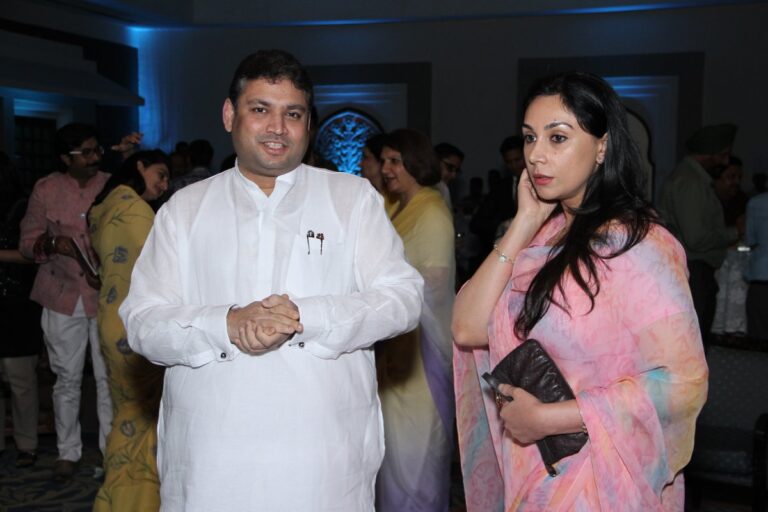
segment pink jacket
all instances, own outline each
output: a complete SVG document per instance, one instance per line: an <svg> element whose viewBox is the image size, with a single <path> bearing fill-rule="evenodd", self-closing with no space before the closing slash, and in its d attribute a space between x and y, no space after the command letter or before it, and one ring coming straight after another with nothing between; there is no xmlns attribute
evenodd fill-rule
<svg viewBox="0 0 768 512"><path fill-rule="evenodd" d="M47 231L52 236L70 236L85 250L90 251L90 240L87 227L87 212L96 196L101 190L109 177L108 173L100 172L89 181L85 188L81 188L78 182L66 173L54 172L37 181L30 197L27 212L20 225L21 233L19 248L24 256L35 259L40 264L30 297L44 307L62 314L73 315L78 298L82 296L85 312L88 317L95 317L97 312L98 291L88 286L83 273L75 260L66 256L57 255L47 258L34 254L33 246L38 237Z"/></svg>

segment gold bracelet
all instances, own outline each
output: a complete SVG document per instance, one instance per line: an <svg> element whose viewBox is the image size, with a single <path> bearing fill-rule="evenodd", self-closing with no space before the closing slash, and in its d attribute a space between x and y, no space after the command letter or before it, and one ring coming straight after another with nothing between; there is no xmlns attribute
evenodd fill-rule
<svg viewBox="0 0 768 512"><path fill-rule="evenodd" d="M498 244L494 244L493 249L493 251L497 253L498 257L498 261L502 263L508 263L512 264L512 260L505 254L501 252L498 248Z"/></svg>

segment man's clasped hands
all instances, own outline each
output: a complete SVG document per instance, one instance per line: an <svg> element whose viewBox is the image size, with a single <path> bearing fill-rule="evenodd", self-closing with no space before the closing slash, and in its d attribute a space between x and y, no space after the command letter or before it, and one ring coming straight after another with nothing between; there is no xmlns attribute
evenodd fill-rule
<svg viewBox="0 0 768 512"><path fill-rule="evenodd" d="M303 326L300 322L300 315L297 305L291 301L287 294L279 295L273 294L260 301L253 302L243 307L232 307L227 314L227 329L230 340L241 351L248 354L259 354L280 346L296 333L303 333Z"/></svg>

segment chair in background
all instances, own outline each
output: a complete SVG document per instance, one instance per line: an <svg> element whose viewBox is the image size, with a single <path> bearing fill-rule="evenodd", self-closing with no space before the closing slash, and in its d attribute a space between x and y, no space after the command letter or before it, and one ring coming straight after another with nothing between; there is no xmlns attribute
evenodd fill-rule
<svg viewBox="0 0 768 512"><path fill-rule="evenodd" d="M708 399L697 422L696 440L692 460L685 471L686 479L700 489L703 482L714 482L751 489L753 511L766 511L766 480L768 473L766 466L766 452L768 445L768 352L720 346L711 346L707 355L710 374Z"/></svg>

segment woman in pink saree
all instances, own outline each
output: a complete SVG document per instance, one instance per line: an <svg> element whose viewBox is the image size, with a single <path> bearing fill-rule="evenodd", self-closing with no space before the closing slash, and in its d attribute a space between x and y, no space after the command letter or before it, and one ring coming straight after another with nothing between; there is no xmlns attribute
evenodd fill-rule
<svg viewBox="0 0 768 512"><path fill-rule="evenodd" d="M613 89L599 77L583 73L568 73L546 78L534 86L526 102L523 130L526 165L518 191L518 213L494 250L457 296L452 327L456 345L454 364L458 425L468 511L655 511L684 510L683 468L691 457L696 418L707 396L707 368L687 282L685 253L642 196L644 188L637 150L628 133L624 109ZM554 360L577 398L547 405L522 389L503 385L500 391L514 398L498 409L491 389L478 378L528 338L537 339ZM534 442L547 436L585 431L590 438L579 452L556 462L556 476L549 476Z"/></svg>

